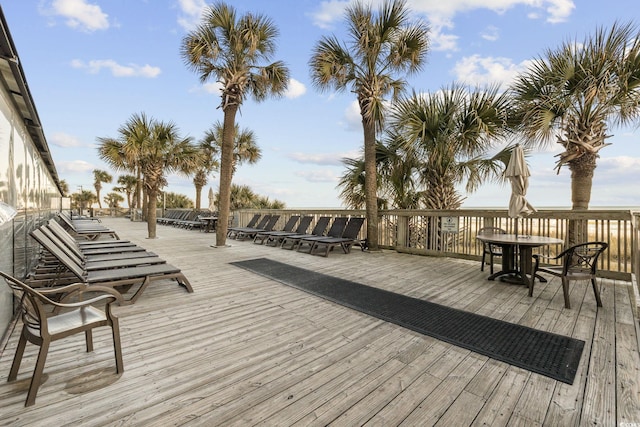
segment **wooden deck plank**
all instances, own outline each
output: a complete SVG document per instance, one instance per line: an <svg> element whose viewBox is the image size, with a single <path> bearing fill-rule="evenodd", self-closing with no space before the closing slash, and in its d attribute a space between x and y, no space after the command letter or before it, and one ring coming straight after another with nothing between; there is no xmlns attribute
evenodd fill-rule
<svg viewBox="0 0 640 427"><path fill-rule="evenodd" d="M25 426L50 425L52 413L60 425L104 426L159 425L372 425L578 425L597 423L608 425L640 422L640 360L637 319L633 319L628 283L599 279L605 306L598 309L588 282L571 284L572 310L566 309L558 279L537 283L531 299L525 287L486 280L488 273L479 271L479 261L414 256L387 251L371 254L355 250L348 256L336 250L327 258L232 240L229 248L212 248L213 235L158 225L159 239L145 239L146 224L106 218L104 224L182 269L195 290L191 295L172 281L154 282L134 305L115 309L120 317L125 373L116 376L109 330L96 331L94 353L84 353L83 336L70 337L53 344L45 368L46 379L33 407L23 408L37 347L28 344L18 382L5 382L19 335L14 332L0 358L0 398L2 405L0 425ZM407 330L232 266L228 262L264 257L495 318L583 339L586 343L574 384L570 386Z"/></svg>

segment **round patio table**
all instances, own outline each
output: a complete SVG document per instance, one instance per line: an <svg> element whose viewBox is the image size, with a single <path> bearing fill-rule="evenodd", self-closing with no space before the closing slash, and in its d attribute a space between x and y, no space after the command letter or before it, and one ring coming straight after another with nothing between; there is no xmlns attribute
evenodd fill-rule
<svg viewBox="0 0 640 427"><path fill-rule="evenodd" d="M508 234L482 234L475 237L482 242L490 243L501 247L503 252L501 270L489 276L487 280L495 280L495 278L500 277L506 281L510 282L523 284L530 288L534 278L529 278L532 273L532 254L533 248L542 246L563 244L564 240L551 237ZM516 260L516 253L519 253L519 264ZM539 276L540 281L544 282L547 280Z"/></svg>

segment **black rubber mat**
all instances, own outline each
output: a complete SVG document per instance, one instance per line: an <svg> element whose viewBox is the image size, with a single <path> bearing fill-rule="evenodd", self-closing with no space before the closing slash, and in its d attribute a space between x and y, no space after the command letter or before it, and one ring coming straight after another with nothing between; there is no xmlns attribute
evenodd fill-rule
<svg viewBox="0 0 640 427"><path fill-rule="evenodd" d="M230 263L231 264L367 314L492 358L569 384L573 383L584 345L583 341L475 314L368 286L264 258Z"/></svg>

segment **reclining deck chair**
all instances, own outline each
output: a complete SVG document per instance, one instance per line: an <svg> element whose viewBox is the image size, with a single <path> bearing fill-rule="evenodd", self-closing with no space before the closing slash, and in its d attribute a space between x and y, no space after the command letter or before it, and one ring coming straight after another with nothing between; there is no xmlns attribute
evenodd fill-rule
<svg viewBox="0 0 640 427"><path fill-rule="evenodd" d="M348 221L348 217L335 217L328 231L326 236L315 236L303 238L300 239L297 246L297 249L300 253L305 246L309 246L309 252L310 254L316 240L323 239L329 237L333 238L337 238L341 237L344 231Z"/></svg>
<svg viewBox="0 0 640 427"><path fill-rule="evenodd" d="M533 291L536 275L540 272L547 273L561 278L564 296L565 308L570 309L571 307L569 293L569 282L575 280L590 280L598 307L602 307L601 297L597 285L596 280L597 264L599 256L607 249L608 244L604 242L587 242L570 247L554 257L550 257L539 254L534 254L534 265L532 275L529 284L529 296L533 296ZM540 260L547 261L561 260L563 265L557 266L540 266Z"/></svg>
<svg viewBox="0 0 640 427"><path fill-rule="evenodd" d="M139 256L140 252L118 254L118 257L114 256L110 258L92 259L85 256L82 253L69 248L61 241L45 226L32 231L31 235L46 251L50 247L54 247L64 252L71 258L79 264L83 266L85 270L89 271L94 270L102 270L112 268L118 268L154 264L163 264L167 262L160 258L155 254L149 253L145 256ZM126 256L131 254L135 256Z"/></svg>
<svg viewBox="0 0 640 427"><path fill-rule="evenodd" d="M273 231L274 228L280 217L280 215L270 215L267 222L263 227L249 228L245 228L238 231L235 238L237 240L253 239L258 232L264 232Z"/></svg>
<svg viewBox="0 0 640 427"><path fill-rule="evenodd" d="M65 215L60 215L56 216L74 235L74 237L87 240L95 240L104 236L110 237L119 241L119 237L115 231L101 225L93 223L92 224L82 225L75 224Z"/></svg>
<svg viewBox="0 0 640 427"><path fill-rule="evenodd" d="M74 239L70 234L54 221L50 221L44 228L45 228L55 235L68 247L72 250L80 252L85 256L101 255L117 253L145 252L145 249L130 242L126 243L118 244L119 241L95 241L88 245L82 244Z"/></svg>
<svg viewBox="0 0 640 427"><path fill-rule="evenodd" d="M262 231L257 233L254 237L253 242L257 244L263 244L267 238L271 235L275 233L280 233L282 232L287 233L291 233L296 224L301 217L298 215L292 215L285 224L282 230L274 231Z"/></svg>
<svg viewBox="0 0 640 427"><path fill-rule="evenodd" d="M304 216L300 221L297 228L294 230L289 232L283 231L275 231L263 234L267 235L264 243L265 245L278 246L282 242L284 238L288 236L299 235L305 235L310 225L313 220L313 216Z"/></svg>
<svg viewBox="0 0 640 427"><path fill-rule="evenodd" d="M93 342L92 329L104 326L111 327L117 373L121 374L124 370L118 319L112 312L110 305L121 300L121 295L113 289L79 283L60 288L46 289L35 289L0 271L0 274L16 295L21 306L23 327L7 381L16 381L27 341L40 347L24 406L32 406L35 402L37 393L41 383L49 347L52 342L84 331L87 352L93 351ZM53 293L62 296L58 302L46 297ZM83 301L81 299L84 293L90 293L93 297ZM94 307L96 303L104 303L104 310ZM44 306L54 306L53 314L47 311Z"/></svg>
<svg viewBox="0 0 640 427"><path fill-rule="evenodd" d="M352 246L358 242L358 236L363 225L364 221L364 217L351 217L345 227L341 237L329 237L314 239L310 252L312 254L320 248L326 248L323 254L326 258L330 251L336 246L340 246L343 250L345 254L349 253Z"/></svg>
<svg viewBox="0 0 640 427"><path fill-rule="evenodd" d="M244 227L229 227L227 233L227 238L235 238L239 230L258 227L259 228L263 227L267 222L270 216L271 215L266 215L261 218L261 214L255 214L250 220Z"/></svg>
<svg viewBox="0 0 640 427"><path fill-rule="evenodd" d="M150 283L157 280L166 279L176 280L178 284L186 288L188 292L192 293L193 289L181 270L167 263L118 268L112 268L88 271L83 265L78 263L76 259L70 256L54 244L46 242L46 238L41 240L49 245L45 248L75 277L44 277L42 281L49 280L48 285L79 281L89 284L98 284L104 286L114 287L140 284L139 288L130 299L124 302L130 304L135 302ZM30 233L34 239L38 232L37 228ZM40 279L34 277L34 282Z"/></svg>
<svg viewBox="0 0 640 427"><path fill-rule="evenodd" d="M319 218L315 225L310 234L293 234L285 236L282 240L280 247L283 249L288 249L293 250L298 244L302 238L314 237L318 237L323 236L332 218L325 216Z"/></svg>

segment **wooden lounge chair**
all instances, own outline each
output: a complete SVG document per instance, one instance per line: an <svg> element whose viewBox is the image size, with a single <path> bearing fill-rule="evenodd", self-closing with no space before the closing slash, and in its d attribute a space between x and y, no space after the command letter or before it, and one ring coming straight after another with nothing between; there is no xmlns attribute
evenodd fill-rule
<svg viewBox="0 0 640 427"><path fill-rule="evenodd" d="M265 232L273 230L281 215L270 215L267 222L263 227L249 228L245 228L238 231L235 238L238 240L253 239L258 232Z"/></svg>
<svg viewBox="0 0 640 427"><path fill-rule="evenodd" d="M52 342L79 333L85 333L86 352L93 352L93 343L92 330L98 327L105 326L111 327L117 373L121 374L124 370L118 319L111 309L112 303L121 301L121 295L113 289L79 283L60 288L46 289L35 289L0 271L0 274L13 291L21 305L23 326L22 330L8 378L9 382L16 381L27 341L40 347L24 406L33 406L41 382L48 350ZM62 296L58 302L46 296L54 293ZM97 303L104 304L104 309L95 308ZM81 299L86 292L91 296L85 300ZM53 307L53 313L45 309L45 306ZM64 368L65 373L69 367Z"/></svg>
<svg viewBox="0 0 640 427"><path fill-rule="evenodd" d="M281 233L279 232L291 233L293 230L297 222L299 221L300 217L299 215L292 215L285 224L282 230L276 231L262 231L257 233L254 237L253 242L257 244L263 244L268 237L273 233Z"/></svg>
<svg viewBox="0 0 640 427"><path fill-rule="evenodd" d="M282 240L280 247L283 249L288 249L293 250L298 244L302 238L314 237L318 237L323 236L332 218L329 217L324 216L319 218L315 225L310 234L296 234L285 236Z"/></svg>
<svg viewBox="0 0 640 427"><path fill-rule="evenodd" d="M261 214L255 214L250 220L244 227L228 227L227 237L232 238L236 236L238 231L247 228L253 228L257 226L260 228L260 226L264 226L267 222L270 215L266 215L260 220ZM259 225L258 223L259 219L260 221Z"/></svg>
<svg viewBox="0 0 640 427"><path fill-rule="evenodd" d="M277 246L282 243L283 239L288 236L299 235L305 235L310 225L313 220L313 216L304 216L300 221L297 228L291 232L281 231L274 231L266 233L263 233L267 235L264 244L266 245Z"/></svg>
<svg viewBox="0 0 640 427"><path fill-rule="evenodd" d="M529 296L533 296L533 291L536 275L539 273L547 273L561 278L563 290L565 306L568 310L571 308L569 292L569 282L577 280L590 280L598 307L602 307L601 297L596 282L597 264L599 256L607 249L608 244L604 242L587 242L570 247L554 257L550 257L539 254L533 255L534 261L534 266L531 278L529 282ZM563 264L559 266L551 265L541 266L541 261L547 262L561 260Z"/></svg>
<svg viewBox="0 0 640 427"><path fill-rule="evenodd" d="M348 217L335 217L328 231L326 236L315 236L303 238L298 241L297 249L299 252L307 246L309 247L309 253L310 253L316 240L326 238L326 237L337 238L341 237L344 231L348 221Z"/></svg>
<svg viewBox="0 0 640 427"><path fill-rule="evenodd" d="M112 287L140 284L138 289L126 303L132 304L137 300L149 284L153 281L164 279L171 279L176 280L178 284L186 288L188 292L192 293L193 289L181 270L167 263L118 268L113 268L87 271L82 264L54 244L49 244L46 248L74 277L48 277L40 279L34 276L33 282L49 280L45 285L55 285L72 281L80 281L91 285L95 284ZM31 231L32 237L38 234L38 229ZM45 238L41 241L46 243Z"/></svg>
<svg viewBox="0 0 640 427"><path fill-rule="evenodd" d="M349 219L341 237L329 237L317 239L314 239L310 252L312 254L322 248L324 248L323 256L327 257L329 253L334 247L339 246L342 248L345 254L349 253L352 246L358 242L358 236L363 225L364 221L364 217L353 217Z"/></svg>

